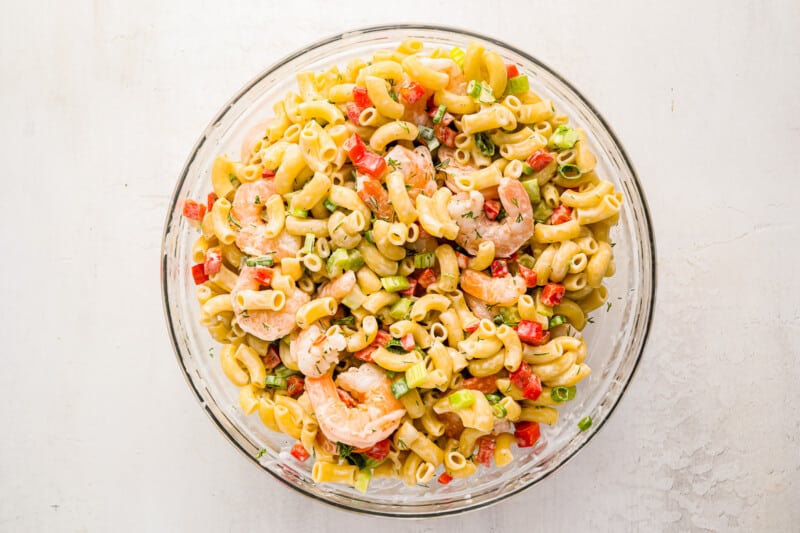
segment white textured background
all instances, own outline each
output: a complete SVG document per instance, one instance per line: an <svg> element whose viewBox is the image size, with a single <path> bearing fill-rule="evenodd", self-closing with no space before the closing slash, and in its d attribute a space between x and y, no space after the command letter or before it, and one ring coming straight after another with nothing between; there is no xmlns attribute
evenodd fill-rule
<svg viewBox="0 0 800 533"><path fill-rule="evenodd" d="M351 3L148 1L3 2L0 25L0 159L4 163L0 242L0 531L311 531L593 531L791 531L800 529L800 397L800 297L797 208L800 198L797 156L800 147L800 3L795 1L540 2L475 2L475 7L448 9L446 2L405 0L382 6ZM222 103L265 66L316 39L360 25L411 20L457 25L495 36L532 53L573 82L605 116L627 148L647 194L655 227L659 270L657 306L652 334L634 381L611 420L582 453L545 482L499 505L460 517L412 522L364 518L324 506L292 492L247 462L215 429L183 382L165 332L158 278L160 236L169 196L190 147Z"/></svg>

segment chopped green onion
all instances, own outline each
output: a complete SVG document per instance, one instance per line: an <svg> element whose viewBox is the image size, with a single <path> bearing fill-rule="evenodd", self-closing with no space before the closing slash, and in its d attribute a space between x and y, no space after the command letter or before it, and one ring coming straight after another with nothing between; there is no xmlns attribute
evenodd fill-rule
<svg viewBox="0 0 800 533"><path fill-rule="evenodd" d="M408 289L410 286L410 282L406 276L390 276L381 278L381 283L384 289L388 292L396 292Z"/></svg>
<svg viewBox="0 0 800 533"><path fill-rule="evenodd" d="M274 265L274 261L273 257L269 256L261 256L259 257L250 257L245 260L245 264L250 267L263 266L270 267Z"/></svg>
<svg viewBox="0 0 800 533"><path fill-rule="evenodd" d="M492 405L492 409L493 413L496 418L503 418L507 416L507 409L503 405L499 403L496 403Z"/></svg>
<svg viewBox="0 0 800 533"><path fill-rule="evenodd" d="M420 361L406 370L405 376L407 385L411 388L417 387L424 383L428 378L428 374L425 363L424 361Z"/></svg>
<svg viewBox="0 0 800 533"><path fill-rule="evenodd" d="M576 387L574 386L570 387L558 386L551 389L551 397L554 401L559 402L570 401L575 397L576 391Z"/></svg>
<svg viewBox="0 0 800 533"><path fill-rule="evenodd" d="M348 252L348 260L346 264L345 268L351 270L357 270L361 268L364 264L363 256L361 254L357 249L353 249Z"/></svg>
<svg viewBox="0 0 800 533"><path fill-rule="evenodd" d="M283 390L287 390L288 383L286 378L275 375L266 375L265 386L268 387L277 388Z"/></svg>
<svg viewBox="0 0 800 533"><path fill-rule="evenodd" d="M432 152L438 148L441 144L438 138L434 137L433 139L427 141L426 144L429 151Z"/></svg>
<svg viewBox="0 0 800 533"><path fill-rule="evenodd" d="M414 267L417 269L430 268L434 266L435 262L435 254L432 252L428 252L414 255Z"/></svg>
<svg viewBox="0 0 800 533"><path fill-rule="evenodd" d="M471 80L467 87L467 93L474 101L482 103L493 103L495 100L491 87L475 80Z"/></svg>
<svg viewBox="0 0 800 533"><path fill-rule="evenodd" d="M325 199L323 203L324 207L331 212L335 212L338 207L338 205L334 203L329 199Z"/></svg>
<svg viewBox="0 0 800 533"><path fill-rule="evenodd" d="M386 350L393 353L404 354L409 352L403 346L400 340L395 338L391 338L385 346Z"/></svg>
<svg viewBox="0 0 800 533"><path fill-rule="evenodd" d="M546 223L553 211L552 209L547 206L545 202L540 202L535 206L533 215L535 220L542 223Z"/></svg>
<svg viewBox="0 0 800 533"><path fill-rule="evenodd" d="M356 474L355 483L354 487L361 493L366 493L372 476L371 471L362 469Z"/></svg>
<svg viewBox="0 0 800 533"><path fill-rule="evenodd" d="M517 263L522 265L528 268L533 268L535 263L535 259L531 255L523 253L519 255L517 259Z"/></svg>
<svg viewBox="0 0 800 533"><path fill-rule="evenodd" d="M512 306L513 307L500 307L500 312L495 318L500 317L500 323L498 324L496 320L495 322L497 325L505 324L512 327L517 325L521 320L520 315L516 307Z"/></svg>
<svg viewBox="0 0 800 533"><path fill-rule="evenodd" d="M352 310L361 307L366 299L367 298L356 284L347 295L343 299L342 297L341 303Z"/></svg>
<svg viewBox="0 0 800 533"><path fill-rule="evenodd" d="M551 148L555 148L559 150L566 150L572 148L579 139L579 135L577 131L570 127L565 125L559 125L549 138L548 145Z"/></svg>
<svg viewBox="0 0 800 533"><path fill-rule="evenodd" d="M466 55L463 49L457 47L453 47L449 52L450 58L459 65L458 66L463 68L463 63Z"/></svg>
<svg viewBox="0 0 800 533"><path fill-rule="evenodd" d="M493 142L490 138L486 132L482 132L475 135L475 140L476 144L484 156L490 157L494 156L495 152L495 146Z"/></svg>
<svg viewBox="0 0 800 533"><path fill-rule="evenodd" d="M525 92L529 90L529 81L527 75L519 75L509 79L507 83L506 90L507 94L515 94Z"/></svg>
<svg viewBox="0 0 800 533"><path fill-rule="evenodd" d="M375 244L373 232L373 230L369 230L365 232L365 237L368 243Z"/></svg>
<svg viewBox="0 0 800 533"><path fill-rule="evenodd" d="M334 325L354 325L355 321L355 317L353 315L349 315L344 317L332 319L331 323Z"/></svg>
<svg viewBox="0 0 800 533"><path fill-rule="evenodd" d="M499 394L490 393L485 395L485 396L487 400L490 404L494 404L500 402L502 398Z"/></svg>
<svg viewBox="0 0 800 533"><path fill-rule="evenodd" d="M552 328L563 324L567 322L566 318L564 316L560 315L554 315L549 321L549 327Z"/></svg>
<svg viewBox="0 0 800 533"><path fill-rule="evenodd" d="M452 408L456 410L468 408L474 404L475 400L473 392L468 389L463 389L453 393L448 396L448 400Z"/></svg>
<svg viewBox="0 0 800 533"><path fill-rule="evenodd" d="M393 396L398 399L410 391L410 389L406 381L405 377L401 377L392 383L391 389Z"/></svg>
<svg viewBox="0 0 800 533"><path fill-rule="evenodd" d="M428 141L435 138L434 132L433 128L421 125L417 127L419 131L419 136L423 138L424 140Z"/></svg>
<svg viewBox="0 0 800 533"><path fill-rule="evenodd" d="M402 298L391 306L389 313L390 317L395 320L403 320L407 318L409 314L412 304L412 300L408 298Z"/></svg>
<svg viewBox="0 0 800 533"><path fill-rule="evenodd" d="M521 182L527 193L529 197L532 204L538 203L541 199L540 190L537 179L533 178Z"/></svg>
<svg viewBox="0 0 800 533"><path fill-rule="evenodd" d="M560 165L558 168L558 172L561 177L568 180L575 180L580 178L582 174L581 170L577 165L571 164L564 165Z"/></svg>
<svg viewBox="0 0 800 533"><path fill-rule="evenodd" d="M480 97L481 91L481 83L474 80L471 80L467 87L467 94L476 101Z"/></svg>
<svg viewBox="0 0 800 533"><path fill-rule="evenodd" d="M436 113L433 117L433 123L438 124L441 122L447 109L445 104L441 104L437 109Z"/></svg>
<svg viewBox="0 0 800 533"><path fill-rule="evenodd" d="M522 167L522 173L527 176L528 175L534 174L534 170L527 162L523 162Z"/></svg>
<svg viewBox="0 0 800 533"><path fill-rule="evenodd" d="M591 416L587 416L583 418L578 422L578 426L581 431L585 431L591 427L593 422Z"/></svg>
<svg viewBox="0 0 800 533"><path fill-rule="evenodd" d="M327 270L330 277L333 278L337 277L342 274L343 271L349 263L349 257L347 249L342 248L337 248L328 258L326 264Z"/></svg>
<svg viewBox="0 0 800 533"><path fill-rule="evenodd" d="M284 378L294 375L299 374L299 372L291 369L280 363L273 371L274 375Z"/></svg>
<svg viewBox="0 0 800 533"><path fill-rule="evenodd" d="M288 215L293 216L299 218L308 218L308 211L303 209L299 209L290 207L287 211Z"/></svg>
<svg viewBox="0 0 800 533"><path fill-rule="evenodd" d="M396 373L393 371L386 370L385 372L388 378L389 377L390 379L394 379Z"/></svg>
<svg viewBox="0 0 800 533"><path fill-rule="evenodd" d="M310 254L313 252L313 248L315 243L315 234L309 233L305 235L304 245L302 251L306 254Z"/></svg>

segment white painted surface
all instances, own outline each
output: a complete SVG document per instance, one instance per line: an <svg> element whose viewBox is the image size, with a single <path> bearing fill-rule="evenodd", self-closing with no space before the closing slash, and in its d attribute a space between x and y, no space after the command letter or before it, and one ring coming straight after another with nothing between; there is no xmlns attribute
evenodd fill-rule
<svg viewBox="0 0 800 533"><path fill-rule="evenodd" d="M406 0L394 8L357 6L354 2L231 2L17 2L4 5L0 28L0 145L5 195L0 215L0 300L2 304L0 394L0 531L368 531L679 531L694 530L787 531L800 529L800 396L800 318L796 206L800 200L796 158L800 142L800 5L796 2L618 2L503 2L503 12L474 8L449 10L446 2ZM454 518L409 522L365 518L330 508L293 493L247 462L223 439L189 393L171 352L163 321L158 280L160 233L175 179L196 138L220 105L263 67L319 37L363 25L399 20L448 23L494 35L534 54L579 87L615 128L634 161L649 199L658 245L659 285L654 330L637 374L613 418L583 452L544 483L489 509Z"/></svg>

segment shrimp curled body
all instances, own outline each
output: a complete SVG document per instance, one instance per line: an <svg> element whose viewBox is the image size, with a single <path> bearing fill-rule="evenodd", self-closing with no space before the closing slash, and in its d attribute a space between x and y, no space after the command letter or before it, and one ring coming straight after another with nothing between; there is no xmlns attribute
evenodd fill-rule
<svg viewBox="0 0 800 533"><path fill-rule="evenodd" d="M326 336L319 325L315 324L293 336L290 346L291 353L297 361L299 369L303 374L309 377L319 377L326 373L332 365L338 363L341 351L345 349L347 344L345 337L340 333Z"/></svg>

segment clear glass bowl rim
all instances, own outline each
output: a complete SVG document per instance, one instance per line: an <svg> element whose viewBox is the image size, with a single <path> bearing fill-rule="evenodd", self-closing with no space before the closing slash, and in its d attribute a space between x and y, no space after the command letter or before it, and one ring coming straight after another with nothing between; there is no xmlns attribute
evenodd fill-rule
<svg viewBox="0 0 800 533"><path fill-rule="evenodd" d="M530 54L501 40L471 30L436 24L403 23L375 25L356 28L321 39L282 58L263 70L238 91L216 114L197 141L181 171L180 177L174 188L163 231L161 251L161 285L163 309L172 347L185 379L203 408L220 431L245 457L288 487L327 505L359 514L399 518L418 518L447 516L475 510L497 503L523 491L547 478L562 467L589 443L610 418L634 377L647 344L652 324L657 291L656 258L656 248L649 208L639 178L624 147L613 130L602 115L579 90L557 72ZM355 35L368 34L398 30L421 31L428 30L475 38L488 42L518 54L559 80L584 104L605 129L618 150L631 177L640 201L650 247L650 285L649 304L646 309L647 320L643 330L641 346L635 357L631 372L610 408L608 413L591 431L584 442L563 458L554 468L537 479L494 497L459 508L448 509L442 512L394 513L382 510L358 508L325 499L281 477L276 473L260 464L227 430L222 423L206 405L202 395L191 378L183 360L169 305L167 241L181 190L187 178L191 164L209 132L224 116L235 103L271 73L312 50Z"/></svg>

